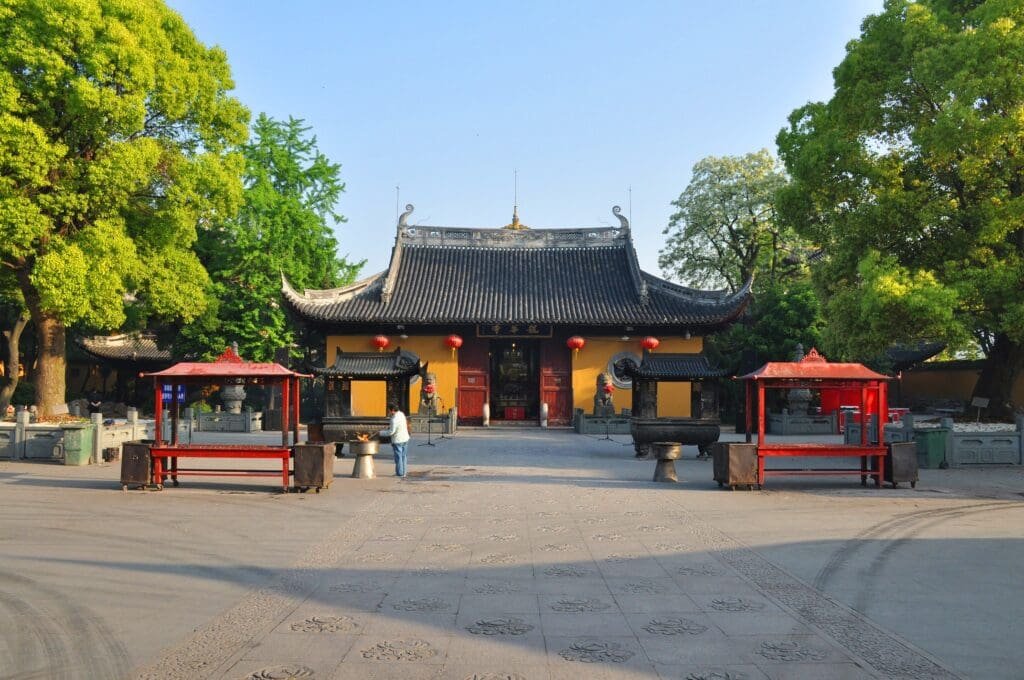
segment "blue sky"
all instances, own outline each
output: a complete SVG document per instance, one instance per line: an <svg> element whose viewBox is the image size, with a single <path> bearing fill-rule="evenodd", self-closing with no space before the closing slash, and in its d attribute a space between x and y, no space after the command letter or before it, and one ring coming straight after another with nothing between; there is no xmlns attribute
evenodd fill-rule
<svg viewBox="0 0 1024 680"><path fill-rule="evenodd" d="M255 113L304 119L313 129L323 153L339 164L347 187L338 209L349 221L336 227L342 255L367 261L364 276L386 268L395 233L397 185L402 202L417 206L410 223L450 226L500 227L511 221L514 170L518 172L519 214L523 223L536 228L614 225L613 204L629 215L642 268L655 274L672 202L689 182L693 164L705 156L739 155L765 147L775 151L774 138L793 108L832 96L832 73L866 15L881 11L882 0L759 0L647 2L351 2L204 0L170 0L203 42L225 48L236 83L236 95Z"/></svg>

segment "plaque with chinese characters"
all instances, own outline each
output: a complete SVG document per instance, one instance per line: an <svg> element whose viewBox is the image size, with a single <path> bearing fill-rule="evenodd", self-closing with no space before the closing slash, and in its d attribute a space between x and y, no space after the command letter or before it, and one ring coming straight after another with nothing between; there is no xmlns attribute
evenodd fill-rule
<svg viewBox="0 0 1024 680"><path fill-rule="evenodd" d="M477 337L484 338L552 338L552 328L551 324L517 323L478 324L477 329Z"/></svg>

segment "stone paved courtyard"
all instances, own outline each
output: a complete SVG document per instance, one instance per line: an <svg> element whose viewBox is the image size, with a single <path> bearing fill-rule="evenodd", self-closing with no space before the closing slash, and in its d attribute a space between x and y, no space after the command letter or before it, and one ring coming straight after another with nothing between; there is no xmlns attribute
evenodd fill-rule
<svg viewBox="0 0 1024 680"><path fill-rule="evenodd" d="M1020 677L1024 653L1024 595L1018 571L1024 560L1024 476L1019 468L923 471L917 489L863 489L849 478L775 478L764 492L721 491L711 480L711 464L685 455L678 485L650 483L653 461L634 461L625 436L606 441L561 430L462 430L454 439L410 448L410 479L398 481L386 456L377 457L378 480L351 480L351 458L337 460L335 485L323 494L279 494L273 480L184 478L180 489L120 492L117 466L79 468L0 461L0 678L495 678L524 680L574 678L771 679Z"/></svg>

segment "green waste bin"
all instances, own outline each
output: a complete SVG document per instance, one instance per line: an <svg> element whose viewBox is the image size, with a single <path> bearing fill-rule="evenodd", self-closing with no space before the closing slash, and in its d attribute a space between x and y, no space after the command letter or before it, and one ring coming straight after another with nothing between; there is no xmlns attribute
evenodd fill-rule
<svg viewBox="0 0 1024 680"><path fill-rule="evenodd" d="M914 429L914 437L917 448L918 465L920 468L933 469L940 468L946 459L946 447L948 428Z"/></svg>
<svg viewBox="0 0 1024 680"><path fill-rule="evenodd" d="M64 465L88 465L92 456L94 426L90 423L62 424L63 435Z"/></svg>

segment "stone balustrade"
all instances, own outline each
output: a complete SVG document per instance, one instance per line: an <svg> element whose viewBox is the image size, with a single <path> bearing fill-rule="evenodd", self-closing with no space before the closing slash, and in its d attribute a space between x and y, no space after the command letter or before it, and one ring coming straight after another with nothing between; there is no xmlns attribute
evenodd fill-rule
<svg viewBox="0 0 1024 680"><path fill-rule="evenodd" d="M941 418L938 426L916 424L913 414L906 414L900 422L886 424L884 437L886 442L918 442L919 458L924 456L922 467L936 467L930 463L937 460L950 467L981 464L1024 464L1024 416L1018 415L1012 425L1008 423L1001 429L967 423L955 424L951 418ZM846 422L844 436L846 443L860 443L861 425L851 419ZM872 444L876 441L876 416L871 416L869 440ZM939 452L931 449L936 441L941 441L943 450Z"/></svg>

